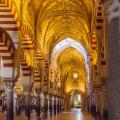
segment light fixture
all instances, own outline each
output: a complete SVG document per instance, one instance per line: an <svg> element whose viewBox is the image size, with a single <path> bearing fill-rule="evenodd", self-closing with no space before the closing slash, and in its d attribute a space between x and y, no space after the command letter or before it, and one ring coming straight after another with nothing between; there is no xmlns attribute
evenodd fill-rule
<svg viewBox="0 0 120 120"><path fill-rule="evenodd" d="M78 73L74 73L73 76L74 79L77 79L78 77Z"/></svg>

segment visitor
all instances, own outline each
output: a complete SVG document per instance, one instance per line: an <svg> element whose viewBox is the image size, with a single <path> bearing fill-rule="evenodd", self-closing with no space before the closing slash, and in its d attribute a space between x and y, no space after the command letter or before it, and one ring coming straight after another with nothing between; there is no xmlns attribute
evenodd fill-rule
<svg viewBox="0 0 120 120"><path fill-rule="evenodd" d="M42 107L40 115L40 120L46 120L44 109Z"/></svg>

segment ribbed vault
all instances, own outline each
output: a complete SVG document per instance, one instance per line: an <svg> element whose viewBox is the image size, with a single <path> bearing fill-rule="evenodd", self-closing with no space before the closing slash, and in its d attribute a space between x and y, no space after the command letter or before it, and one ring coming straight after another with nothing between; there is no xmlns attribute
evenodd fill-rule
<svg viewBox="0 0 120 120"><path fill-rule="evenodd" d="M88 56L87 52L89 51L90 45L91 35L91 31L92 19L94 15L93 14L95 2L94 0L31 0L32 6L33 6L36 19L36 39L38 40L45 55L47 55L51 58L50 63L54 65L51 66L54 66L54 70L60 72L60 77L61 75L64 79L64 80L60 82L63 84L67 92L68 87L73 89L77 86L71 87L73 86L72 82L73 82L72 74L76 71L79 77L78 83L78 88L81 88L81 91L85 92L86 80L88 76L87 75L88 71L87 70ZM73 40L71 45L66 44L62 46L62 49L56 49L56 52L54 52L54 48L61 42L65 39L69 39ZM80 52L81 47L82 46L83 48ZM80 84L84 84L85 85L80 85ZM70 88L68 91L71 91ZM83 88L81 87L79 86L83 86Z"/></svg>
<svg viewBox="0 0 120 120"><path fill-rule="evenodd" d="M71 48L67 48L60 53L57 59L57 63L62 76L64 77L64 81L60 81L63 82L61 83L65 85L65 90L66 92L70 92L71 90L76 89L80 91L85 92L86 79L86 75L85 64L84 59L82 54L74 48L70 47ZM73 75L75 74L73 73L77 73L78 74L78 78L77 81L74 81ZM68 54L69 52L69 56L68 58Z"/></svg>
<svg viewBox="0 0 120 120"><path fill-rule="evenodd" d="M54 65L58 72L59 71L61 77L63 78L61 82L61 86L62 84L64 89L67 93L70 93L70 91L75 90L82 91L80 92L85 93L86 91L86 85L87 73L86 71L88 59L87 53L84 47L78 42L70 38L67 38L58 43L53 49L51 53L51 64L55 64ZM77 81L74 81L74 76L73 78L74 73L77 73L78 77Z"/></svg>
<svg viewBox="0 0 120 120"><path fill-rule="evenodd" d="M34 10L36 14L36 18L37 22L36 21L37 29L37 34L36 32L37 39L39 39L41 43L43 50L47 53L49 52L49 48L50 50L52 46L53 47L62 39L70 37L76 40L81 42L87 50L89 48L90 32L91 28L92 14L94 4L94 0L31 0Z"/></svg>

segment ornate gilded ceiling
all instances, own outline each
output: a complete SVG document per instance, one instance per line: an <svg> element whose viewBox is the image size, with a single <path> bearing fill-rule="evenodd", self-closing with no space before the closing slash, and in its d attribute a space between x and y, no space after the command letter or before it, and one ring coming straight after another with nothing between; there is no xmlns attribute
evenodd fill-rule
<svg viewBox="0 0 120 120"><path fill-rule="evenodd" d="M42 49L45 53L46 54L50 54L53 58L51 59L55 59L55 64L57 64L57 70L58 68L65 79L67 75L66 84L66 90L67 92L73 89L77 86L73 85L74 83L71 76L75 72L77 72L79 76L78 84L78 89L79 89L84 92L85 92L85 87L86 81L85 83L86 77L86 64L87 60L84 59L84 54L80 53L80 51L71 46L64 48L63 50L58 49L58 50L55 54L51 55L53 51L53 48L61 41L66 38L71 38L81 43L86 50L86 51L89 50L90 45L89 44L91 36L90 35L93 11L94 11L94 0L31 0L34 10L36 18L36 29L37 33L36 34L37 40L39 40L41 44ZM66 47L65 46L61 46L64 47Z"/></svg>
<svg viewBox="0 0 120 120"><path fill-rule="evenodd" d="M64 77L64 81L61 82L65 82L66 87L65 88L66 92L70 92L71 90L77 88L77 91L78 89L79 87L79 91L85 92L85 87L87 75L86 69L87 65L88 58L87 53L83 46L78 42L70 38L66 38L68 39L65 39L58 43L54 48L51 56L52 62L54 62L54 66L56 63L57 65L56 64L58 71L59 69L61 73L61 77L62 76ZM77 72L79 76L79 79L77 80L77 84L74 84L72 75L74 75L72 74ZM82 88L80 87L82 83L83 84L84 84ZM79 85L78 88L77 87L76 85ZM83 89L84 86L84 91Z"/></svg>
<svg viewBox="0 0 120 120"><path fill-rule="evenodd" d="M79 91L80 89L83 93L85 89L83 91L83 88L80 87L82 83L82 86L82 87L86 87L84 86L83 85L84 84L85 86L86 80L86 73L84 59L81 53L74 48L71 47L66 49L60 54L59 55L57 61L59 68L61 72L61 75L65 77L63 78L65 78L67 79L63 82L66 82L66 92L70 92L73 89L78 89L79 87ZM73 73L77 73L78 75L78 80L77 78L76 83L74 82ZM68 58L68 54L69 52L69 56Z"/></svg>
<svg viewBox="0 0 120 120"><path fill-rule="evenodd" d="M73 89L72 79L71 75L75 72L77 72L80 78L78 84L82 84L84 83L83 87L77 86L82 89L81 90L85 91L86 81L86 65L88 61L88 58L86 58L88 52L90 47L91 33L91 28L94 16L95 6L95 0L26 0L22 0L24 4L27 1L28 6L32 6L31 11L33 17L34 14L34 20L30 20L34 22L34 24L35 28L33 28L35 33L36 42L37 47L36 47L38 51L42 49L43 53L46 55L50 55L50 58L52 58L56 65L58 70L65 79L66 83L69 87L65 89L71 88ZM53 53L55 46L60 42L67 38L71 38L79 43L81 43L81 46L85 49L86 55L79 51L80 46L79 44L76 49L72 44L71 46L67 46L62 49L61 51L59 48L55 55ZM21 0L16 0L19 1ZM68 76L67 78L65 77Z"/></svg>
<svg viewBox="0 0 120 120"><path fill-rule="evenodd" d="M34 6L35 16L36 14L37 39L41 40L42 48L46 51L44 52L48 52L51 47L53 48L58 41L65 38L70 37L81 42L86 48L86 49L89 47L90 33L92 17L92 12L94 8L94 1L92 0L31 0L32 4L33 8Z"/></svg>

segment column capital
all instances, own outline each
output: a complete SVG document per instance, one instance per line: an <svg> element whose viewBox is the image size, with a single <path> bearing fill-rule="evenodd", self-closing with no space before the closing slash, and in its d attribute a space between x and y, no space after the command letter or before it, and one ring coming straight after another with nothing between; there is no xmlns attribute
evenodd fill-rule
<svg viewBox="0 0 120 120"><path fill-rule="evenodd" d="M112 19L120 17L120 0L109 0L108 2L108 0L104 2L105 14L108 15L109 23Z"/></svg>
<svg viewBox="0 0 120 120"><path fill-rule="evenodd" d="M13 88L15 84L15 79L13 78L5 78L4 81L5 85L7 88L8 89L13 89Z"/></svg>
<svg viewBox="0 0 120 120"><path fill-rule="evenodd" d="M39 89L36 88L35 90L37 94L41 94L42 90L42 89L37 88Z"/></svg>

